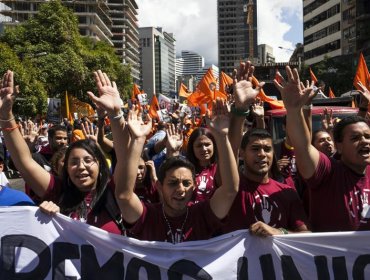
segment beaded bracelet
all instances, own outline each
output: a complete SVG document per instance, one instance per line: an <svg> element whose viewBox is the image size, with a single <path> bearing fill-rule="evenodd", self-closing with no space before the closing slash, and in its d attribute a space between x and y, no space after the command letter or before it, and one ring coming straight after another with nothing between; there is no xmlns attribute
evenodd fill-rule
<svg viewBox="0 0 370 280"><path fill-rule="evenodd" d="M2 131L9 132L13 131L19 128L20 126L21 125L17 125L14 127L9 127L1 128Z"/></svg>

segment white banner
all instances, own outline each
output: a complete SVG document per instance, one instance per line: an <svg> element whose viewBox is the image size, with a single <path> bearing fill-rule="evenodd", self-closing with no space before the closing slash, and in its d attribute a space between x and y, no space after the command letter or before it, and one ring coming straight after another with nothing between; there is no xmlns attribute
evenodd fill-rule
<svg viewBox="0 0 370 280"><path fill-rule="evenodd" d="M268 238L253 237L246 231L239 231L205 241L187 242L174 245L169 243L140 241L108 233L99 229L72 220L60 214L53 218L41 213L36 207L1 207L0 212L0 279L107 279L111 280L120 279L130 280L141 279L254 279L370 279L370 232L352 232L313 234L292 234Z"/></svg>

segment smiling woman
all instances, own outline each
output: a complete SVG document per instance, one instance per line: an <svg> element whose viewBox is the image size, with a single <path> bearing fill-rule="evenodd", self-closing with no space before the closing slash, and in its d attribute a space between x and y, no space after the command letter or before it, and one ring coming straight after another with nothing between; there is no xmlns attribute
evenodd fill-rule
<svg viewBox="0 0 370 280"><path fill-rule="evenodd" d="M93 140L88 139L77 141L71 144L66 151L65 155L64 164L60 176L56 176L48 172L35 161L32 157L29 149L17 126L12 110L14 102L14 94L13 71L7 71L3 78L3 82L0 86L0 124L3 131L5 142L8 149L12 156L12 160L26 182L38 196L45 200L40 206L43 211L50 214L58 212L60 206L60 212L73 218L82 221L113 233L121 234L120 212L114 198L114 187L110 178L110 172L105 158L97 143Z"/></svg>

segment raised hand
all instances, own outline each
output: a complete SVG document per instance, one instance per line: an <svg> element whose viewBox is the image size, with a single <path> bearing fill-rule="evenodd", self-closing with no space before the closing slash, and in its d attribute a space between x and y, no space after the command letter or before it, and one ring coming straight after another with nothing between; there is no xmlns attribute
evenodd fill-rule
<svg viewBox="0 0 370 280"><path fill-rule="evenodd" d="M286 70L288 79L286 82L283 77L278 72L280 83L274 78L274 83L277 88L280 92L285 106L286 110L300 110L309 100L311 98L315 95L313 88L313 82L309 87L304 87L300 80L298 72L296 68L292 70L289 66L286 66Z"/></svg>
<svg viewBox="0 0 370 280"><path fill-rule="evenodd" d="M98 110L104 111L105 109L110 116L114 116L120 114L121 110L122 102L115 82L111 82L107 75L100 70L96 71L98 72L94 72L94 76L97 88L99 93L99 97L95 96L92 92L87 92L90 98L98 108Z"/></svg>
<svg viewBox="0 0 370 280"><path fill-rule="evenodd" d="M0 119L6 120L12 118L12 113L11 113L13 105L15 99L14 84L14 75L12 71L8 70L3 76L3 77L0 83Z"/></svg>
<svg viewBox="0 0 370 280"><path fill-rule="evenodd" d="M141 114L138 109L134 106L133 107L130 111L129 111L127 123L130 131L130 135L134 138L138 138L145 137L151 132L152 125L152 121L149 115L147 115L148 119L148 120L145 124L143 120L142 119Z"/></svg>
<svg viewBox="0 0 370 280"><path fill-rule="evenodd" d="M334 123L335 119L333 118L333 114L332 109L328 110L329 109L325 108L322 115L321 116L321 120L322 128L327 131L330 132L331 132L334 126Z"/></svg>
<svg viewBox="0 0 370 280"><path fill-rule="evenodd" d="M251 111L252 115L258 118L263 118L264 116L264 112L263 101L257 99L255 103L254 102L251 108L252 109Z"/></svg>
<svg viewBox="0 0 370 280"><path fill-rule="evenodd" d="M213 102L213 107L212 116L211 118L207 118L209 127L213 134L218 135L227 135L228 133L230 121L229 114L229 110L226 101L221 99L217 98L217 100Z"/></svg>
<svg viewBox="0 0 370 280"><path fill-rule="evenodd" d="M357 85L362 89L357 91L361 94L361 99L360 106L358 107L363 108L367 108L368 105L370 101L370 92L365 85L362 84L360 80L357 84ZM369 83L369 89L370 87L370 81Z"/></svg>
<svg viewBox="0 0 370 280"><path fill-rule="evenodd" d="M181 131L177 128L176 128L174 124L171 123L167 128L166 130L167 136L167 142L166 144L167 148L172 150L173 151L180 151L181 148L183 144L183 135Z"/></svg>
<svg viewBox="0 0 370 280"><path fill-rule="evenodd" d="M89 139L95 141L93 142L98 143L97 134L98 136L98 127L95 127L95 130L93 124L90 122L86 122L81 124L83 134L85 137L85 139Z"/></svg>
<svg viewBox="0 0 370 280"><path fill-rule="evenodd" d="M233 74L234 86L234 96L235 106L237 109L248 110L250 105L254 102L262 87L265 83L263 82L259 83L256 88L253 89L252 78L254 71L254 66L252 66L250 61L245 62L241 62L240 65L239 70L234 70Z"/></svg>

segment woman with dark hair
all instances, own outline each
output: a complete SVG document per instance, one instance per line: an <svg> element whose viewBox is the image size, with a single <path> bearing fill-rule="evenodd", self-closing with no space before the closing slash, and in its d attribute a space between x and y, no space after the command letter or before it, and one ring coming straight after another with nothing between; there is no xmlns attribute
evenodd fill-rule
<svg viewBox="0 0 370 280"><path fill-rule="evenodd" d="M211 198L216 188L221 185L221 184L217 169L217 148L215 140L210 131L206 128L197 128L192 133L189 138L187 149L187 159L195 166L196 176L196 189L194 193L192 201L196 203Z"/></svg>
<svg viewBox="0 0 370 280"><path fill-rule="evenodd" d="M7 147L11 154L14 163L25 181L39 197L45 200L40 206L41 210L47 213L52 214L59 211L59 206L61 213L113 233L121 234L123 232L120 221L121 215L115 200L113 186L110 180L110 174L105 157L96 142L90 139L78 141L69 146L66 151L63 169L61 176L56 176L48 172L35 161L32 158L30 151L19 130L13 114L12 109L14 102L14 92L13 72L8 70L4 76L0 88L0 125L2 129Z"/></svg>
<svg viewBox="0 0 370 280"><path fill-rule="evenodd" d="M158 192L155 185L157 181L157 177L154 162L151 160L146 161L141 157L139 160L138 168L134 191L141 201L149 203L156 203L160 201Z"/></svg>

